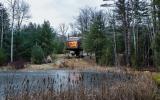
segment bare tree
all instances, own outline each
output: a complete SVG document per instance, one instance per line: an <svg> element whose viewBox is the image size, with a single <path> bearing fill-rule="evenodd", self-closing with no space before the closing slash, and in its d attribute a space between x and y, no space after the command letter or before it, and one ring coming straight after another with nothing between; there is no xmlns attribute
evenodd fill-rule
<svg viewBox="0 0 160 100"><path fill-rule="evenodd" d="M11 62L13 62L13 47L14 43L13 45L14 41L14 31L16 25L17 27L17 29L20 30L21 26L23 21L29 18L30 18L29 13L29 5L23 0L7 0L9 7L11 19L11 53L10 58L11 56Z"/></svg>
<svg viewBox="0 0 160 100"><path fill-rule="evenodd" d="M3 41L4 29L4 10L3 6L0 5L1 15L1 25L2 23L1 27L2 25L1 29L2 33L1 31L1 49L3 47L2 44L3 46Z"/></svg>
<svg viewBox="0 0 160 100"><path fill-rule="evenodd" d="M13 38L14 34L14 30L15 20L16 12L16 8L17 0L8 0L9 7L11 16L11 52L10 56L11 58L11 62L13 62L13 43L14 41L13 40L14 36Z"/></svg>
<svg viewBox="0 0 160 100"><path fill-rule="evenodd" d="M63 36L65 36L69 28L66 24L62 23L64 24L61 24L59 25L59 29Z"/></svg>
<svg viewBox="0 0 160 100"><path fill-rule="evenodd" d="M78 34L78 32L77 27L75 23L70 23L71 32L73 36L77 36Z"/></svg>
<svg viewBox="0 0 160 100"><path fill-rule="evenodd" d="M16 17L17 27L18 31L20 31L22 23L24 22L22 21L28 20L31 16L29 14L29 10L30 6L29 5L26 1L22 0L17 0L16 9Z"/></svg>
<svg viewBox="0 0 160 100"><path fill-rule="evenodd" d="M91 15L92 17L91 13L92 13L94 9L87 7L85 8L80 10L80 13L77 19L77 21L78 27L77 27L83 35L84 34L89 30L89 28L91 20Z"/></svg>

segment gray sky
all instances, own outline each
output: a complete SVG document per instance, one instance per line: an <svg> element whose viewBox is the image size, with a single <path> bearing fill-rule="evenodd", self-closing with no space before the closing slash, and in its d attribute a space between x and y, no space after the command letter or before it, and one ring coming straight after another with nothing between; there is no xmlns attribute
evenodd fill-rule
<svg viewBox="0 0 160 100"><path fill-rule="evenodd" d="M93 7L100 8L100 6L103 2L104 4L103 0L26 0L29 2L30 6L30 13L32 17L28 22L34 22L40 24L44 22L44 20L49 20L52 26L56 28L61 24L63 23L68 24L72 22L73 22L75 16L76 17L78 15L80 8L89 7ZM7 1L5 0L0 0L3 4L4 3Z"/></svg>
<svg viewBox="0 0 160 100"><path fill-rule="evenodd" d="M80 7L81 8L83 8L87 6L95 7L99 8L101 6L99 5L103 3L103 0L28 0L29 3L31 7L31 13L32 17L30 21L38 23L43 23L44 20L49 20L52 26L54 26L56 29L59 25L60 24L64 23L68 24L74 21L74 17L78 15Z"/></svg>

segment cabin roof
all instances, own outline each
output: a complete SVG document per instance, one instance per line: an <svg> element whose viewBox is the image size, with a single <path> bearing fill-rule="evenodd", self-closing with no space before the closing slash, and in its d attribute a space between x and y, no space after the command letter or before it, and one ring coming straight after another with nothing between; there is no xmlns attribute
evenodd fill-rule
<svg viewBox="0 0 160 100"><path fill-rule="evenodd" d="M70 37L66 40L69 41L80 41L81 37Z"/></svg>

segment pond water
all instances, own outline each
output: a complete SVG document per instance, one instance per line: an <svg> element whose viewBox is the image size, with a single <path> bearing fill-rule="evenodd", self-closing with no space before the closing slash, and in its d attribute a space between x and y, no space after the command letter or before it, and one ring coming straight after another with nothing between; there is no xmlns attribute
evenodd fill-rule
<svg viewBox="0 0 160 100"><path fill-rule="evenodd" d="M26 91L33 92L42 90L48 88L50 88L57 92L62 91L66 91L70 89L76 89L82 86L85 88L89 89L93 88L96 89L100 88L103 82L104 82L108 83L105 85L111 85L118 81L124 81L131 80L132 78L132 76L127 75L127 76L124 74L117 74L110 72L105 72L87 71L80 71L62 70L50 70L52 71L47 71L29 72L0 72L0 99L4 98L6 95L7 94L12 94L17 95L23 91L25 90Z"/></svg>

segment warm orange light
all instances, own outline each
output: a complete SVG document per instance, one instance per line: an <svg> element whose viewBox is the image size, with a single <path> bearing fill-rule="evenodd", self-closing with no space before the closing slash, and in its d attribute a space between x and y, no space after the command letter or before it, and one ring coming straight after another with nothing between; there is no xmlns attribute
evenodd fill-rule
<svg viewBox="0 0 160 100"><path fill-rule="evenodd" d="M72 41L68 42L69 49L70 48L77 48L78 44L76 41Z"/></svg>

